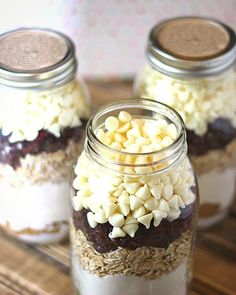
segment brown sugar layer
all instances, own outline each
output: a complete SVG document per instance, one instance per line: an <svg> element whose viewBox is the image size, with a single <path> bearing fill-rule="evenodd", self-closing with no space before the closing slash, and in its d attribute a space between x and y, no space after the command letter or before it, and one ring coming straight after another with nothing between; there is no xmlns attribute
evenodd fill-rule
<svg viewBox="0 0 236 295"><path fill-rule="evenodd" d="M112 230L112 226L108 222L104 224L98 224L95 228L91 228L87 220L87 216L88 210L84 209L80 211L73 211L73 220L76 230L81 230L85 235L88 241L92 243L95 250L100 253L105 253L116 250L120 247L129 249L134 250L140 247L150 246L153 247L168 248L169 244L171 243L180 237L182 233L191 228L193 220L195 213L195 205L194 203L187 206L183 209L179 218L171 222L165 219L161 222L159 226L155 227L152 220L149 230L144 225L140 224L138 229L133 238L128 235L122 238L110 239L108 235Z"/></svg>
<svg viewBox="0 0 236 295"><path fill-rule="evenodd" d="M68 221L61 221L59 222L55 222L49 225L43 229L38 230L40 229L27 228L18 231L12 230L9 224L5 225L0 225L0 229L1 229L4 231L9 233L10 234L15 236L20 235L25 235L23 234L30 235L37 235L51 233L56 233L60 232L62 226L68 226Z"/></svg>
<svg viewBox="0 0 236 295"><path fill-rule="evenodd" d="M190 251L191 253L192 232L188 230L182 233L177 240L171 243L165 248L141 246L133 250L120 247L113 251L106 253L101 253L97 251L94 248L91 242L89 242L84 234L81 230L76 230L72 224L71 231L72 247L75 258L84 269L90 273L97 275L101 277L109 275L116 275L135 276L142 277L149 280L158 278L162 275L170 272L183 262L187 261Z"/></svg>
<svg viewBox="0 0 236 295"><path fill-rule="evenodd" d="M57 137L45 130L41 130L38 135L36 139L32 141L24 141L12 143L8 141L10 136L3 136L0 129L0 163L7 164L11 166L15 169L20 165L20 159L28 154L32 155L36 155L43 152L51 153L56 151L65 149L72 138L76 143L81 139L83 132L83 127L80 126L72 128L65 128L61 133L60 137Z"/></svg>
<svg viewBox="0 0 236 295"><path fill-rule="evenodd" d="M190 156L194 156L203 155L212 150L222 149L236 138L236 128L234 128L229 120L221 118L217 118L214 122L208 124L207 132L203 136L199 136L193 131L187 129L188 152Z"/></svg>
<svg viewBox="0 0 236 295"><path fill-rule="evenodd" d="M236 167L236 139L235 139L223 148L209 151L209 152L203 155L198 155L198 156L190 154L190 158L195 170L197 174L198 175L210 172L211 170L223 171L228 168L232 167Z"/></svg>

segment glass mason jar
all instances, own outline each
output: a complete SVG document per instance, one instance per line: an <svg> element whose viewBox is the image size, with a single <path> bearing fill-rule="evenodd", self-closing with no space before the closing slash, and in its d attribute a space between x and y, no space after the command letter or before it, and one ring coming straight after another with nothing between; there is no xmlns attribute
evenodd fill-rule
<svg viewBox="0 0 236 295"><path fill-rule="evenodd" d="M78 160L75 170L75 178L73 182L74 194L72 199L73 209L73 217L71 225L72 265L72 272L75 286L79 295L175 295L178 288L178 295L185 295L191 280L191 265L196 219L196 212L198 205L198 193L197 186L192 168L187 155L186 136L182 119L174 110L165 105L151 100L131 99L116 102L105 106L98 110L88 122L84 150ZM153 126L157 130L156 125L161 130L171 129L176 136L171 145L167 139L162 139L160 147L154 139L152 132ZM145 133L139 124L140 121L145 122ZM121 119L117 125L117 115ZM149 147L154 145L151 153Z"/></svg>
<svg viewBox="0 0 236 295"><path fill-rule="evenodd" d="M202 18L187 17L174 19L162 23L154 27L150 33L147 50L148 63L136 79L134 87L135 96L149 98L166 103L178 111L185 123L187 133L188 153L195 169L198 179L200 194L199 227L207 227L214 224L225 216L235 195L236 155L236 73L235 69L236 47L236 37L234 32L228 27L214 20Z"/></svg>
<svg viewBox="0 0 236 295"><path fill-rule="evenodd" d="M0 176L0 228L6 232L24 241L32 243L48 243L60 241L68 235L69 226L68 222L70 211L70 183L72 167L80 152L84 126L89 114L88 90L81 80L76 79L76 63L74 46L70 39L56 31L36 29L22 29L10 32L0 36Z"/></svg>

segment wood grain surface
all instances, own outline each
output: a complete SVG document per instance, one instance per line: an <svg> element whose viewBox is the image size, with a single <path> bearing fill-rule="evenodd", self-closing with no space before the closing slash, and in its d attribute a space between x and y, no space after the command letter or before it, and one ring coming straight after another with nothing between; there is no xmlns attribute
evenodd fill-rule
<svg viewBox="0 0 236 295"><path fill-rule="evenodd" d="M72 295L73 291L70 276L69 242L67 241L59 245L43 246L31 246L14 240L2 234L0 236L0 295ZM195 253L194 276L192 290L190 295L236 295L236 201L232 207L230 214L222 223L209 230L198 233L197 242ZM94 109L104 103L117 99L131 97L131 83L127 82L112 82L108 83L104 81L102 82L90 82L89 86L92 96Z"/></svg>

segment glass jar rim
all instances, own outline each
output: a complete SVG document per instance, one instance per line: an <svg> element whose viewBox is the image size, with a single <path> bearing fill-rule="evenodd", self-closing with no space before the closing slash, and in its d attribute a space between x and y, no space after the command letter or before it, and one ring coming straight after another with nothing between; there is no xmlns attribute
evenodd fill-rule
<svg viewBox="0 0 236 295"><path fill-rule="evenodd" d="M85 150L86 154L93 154L93 160L102 164L101 161L102 153L111 152L118 155L142 157L149 156L157 156L161 159L151 165L162 164L168 157L171 161L169 166L154 172L159 173L168 169L179 161L179 159L186 155L187 151L186 138L186 133L184 123L181 117L174 109L167 105L150 99L136 98L132 98L130 99L122 99L105 105L99 108L90 118L87 124L86 131ZM118 112L122 110L127 111L132 109L147 110L154 113L158 116L164 116L168 114L172 116L172 121L168 116L167 118L173 123L174 123L178 131L178 135L175 141L168 146L156 151L150 152L132 153L115 149L101 142L96 135L96 128L99 128L94 124L103 116L107 116L113 112ZM117 161L106 159L106 163L110 165L129 167L145 167L150 166L150 163L140 164L121 163ZM101 155L98 151L102 151Z"/></svg>

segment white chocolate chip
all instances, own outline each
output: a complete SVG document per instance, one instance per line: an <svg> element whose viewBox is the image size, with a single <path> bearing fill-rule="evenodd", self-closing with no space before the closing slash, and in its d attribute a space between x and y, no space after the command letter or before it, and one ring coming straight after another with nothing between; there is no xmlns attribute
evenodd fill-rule
<svg viewBox="0 0 236 295"><path fill-rule="evenodd" d="M69 126L71 123L74 117L74 110L72 109L67 109L69 110L65 110L60 114L59 119L60 126L61 125L64 127Z"/></svg>
<svg viewBox="0 0 236 295"><path fill-rule="evenodd" d="M76 190L80 189L80 178L77 176L73 181L73 186Z"/></svg>
<svg viewBox="0 0 236 295"><path fill-rule="evenodd" d="M179 177L179 173L173 172L171 174L170 172L170 177L172 185L176 184L176 182L177 182Z"/></svg>
<svg viewBox="0 0 236 295"><path fill-rule="evenodd" d="M92 212L88 212L87 215L87 219L90 226L90 227L95 228L97 226L97 222L96 221L93 213Z"/></svg>
<svg viewBox="0 0 236 295"><path fill-rule="evenodd" d="M113 116L108 117L105 121L105 128L109 131L115 131L117 130L119 126L119 122L117 118Z"/></svg>
<svg viewBox="0 0 236 295"><path fill-rule="evenodd" d="M113 192L113 196L118 197L124 192L124 189L123 185L120 185L118 189Z"/></svg>
<svg viewBox="0 0 236 295"><path fill-rule="evenodd" d="M84 208L87 209L89 209L89 204L90 198L82 198L81 200Z"/></svg>
<svg viewBox="0 0 236 295"><path fill-rule="evenodd" d="M129 235L129 236L133 238L135 235L135 234L139 227L138 224L127 224L122 227L123 231Z"/></svg>
<svg viewBox="0 0 236 295"><path fill-rule="evenodd" d="M123 216L127 216L128 215L130 211L130 207L127 205L123 204L119 204L117 205L118 209L118 210Z"/></svg>
<svg viewBox="0 0 236 295"><path fill-rule="evenodd" d="M143 200L140 199L133 195L130 195L130 206L131 210L134 210L138 208L143 204Z"/></svg>
<svg viewBox="0 0 236 295"><path fill-rule="evenodd" d="M119 126L119 128L115 131L119 133L124 133L129 130L130 126L130 123L126 123L124 124Z"/></svg>
<svg viewBox="0 0 236 295"><path fill-rule="evenodd" d="M136 224L139 222L137 220L130 215L126 217L128 218L125 219L125 225L132 224Z"/></svg>
<svg viewBox="0 0 236 295"><path fill-rule="evenodd" d="M118 197L118 202L122 204L128 205L130 204L130 200L129 195L126 191L121 192L123 193Z"/></svg>
<svg viewBox="0 0 236 295"><path fill-rule="evenodd" d="M187 197L185 196L183 196L183 199L185 203L185 205L188 205L194 202L195 200L195 196L190 190Z"/></svg>
<svg viewBox="0 0 236 295"><path fill-rule="evenodd" d="M118 150L122 150L123 147L122 146L119 142L113 142L111 145L112 148Z"/></svg>
<svg viewBox="0 0 236 295"><path fill-rule="evenodd" d="M131 182L123 184L124 187L126 191L130 194L135 194L135 193L137 190L139 186L140 185L136 182Z"/></svg>
<svg viewBox="0 0 236 295"><path fill-rule="evenodd" d="M185 208L185 206L184 202L180 196L178 195L177 194L178 198L178 203L180 208Z"/></svg>
<svg viewBox="0 0 236 295"><path fill-rule="evenodd" d="M145 225L145 226L148 230L150 227L151 221L153 217L153 215L154 214L150 213L148 214L147 214L138 218L138 221L144 225Z"/></svg>
<svg viewBox="0 0 236 295"><path fill-rule="evenodd" d="M158 209L164 212L168 212L169 210L169 206L167 202L163 199L162 198L159 202Z"/></svg>
<svg viewBox="0 0 236 295"><path fill-rule="evenodd" d="M166 184L163 189L162 194L163 197L167 200L169 200L173 195L173 186L170 184Z"/></svg>
<svg viewBox="0 0 236 295"><path fill-rule="evenodd" d="M137 125L135 126L131 129L130 128L127 132L127 136L128 138L133 137L137 138L141 136L142 136L140 132L139 128Z"/></svg>
<svg viewBox="0 0 236 295"><path fill-rule="evenodd" d="M150 121L152 122L147 121L144 125L144 126L143 130L145 135L146 135L150 138L155 138L153 137L159 136L157 135L161 133L161 131L159 125L157 121Z"/></svg>
<svg viewBox="0 0 236 295"><path fill-rule="evenodd" d="M125 123L130 122L132 118L130 114L129 113L125 111L122 111L120 112L118 117L121 122Z"/></svg>
<svg viewBox="0 0 236 295"><path fill-rule="evenodd" d="M119 143L122 143L126 141L127 139L124 135L117 133L115 133L114 140Z"/></svg>
<svg viewBox="0 0 236 295"><path fill-rule="evenodd" d="M163 183L161 183L151 188L151 190L150 190L152 195L157 199L160 199L161 197L162 192L163 188Z"/></svg>
<svg viewBox="0 0 236 295"><path fill-rule="evenodd" d="M119 213L117 213L113 214L113 215L108 218L110 219L108 219L110 224L115 227L122 227L122 226L124 223L124 217L123 215Z"/></svg>
<svg viewBox="0 0 236 295"><path fill-rule="evenodd" d="M135 144L136 140L135 137L131 136L130 136L127 141L123 143L123 145L126 149L129 145L134 144Z"/></svg>
<svg viewBox="0 0 236 295"><path fill-rule="evenodd" d="M159 226L159 225L162 220L162 219L167 217L167 213L159 210L154 210L153 212L152 210L154 221L154 225L155 227Z"/></svg>
<svg viewBox="0 0 236 295"><path fill-rule="evenodd" d="M83 209L83 207L82 202L80 197L76 196L75 195L72 199L72 204L75 211L79 211Z"/></svg>
<svg viewBox="0 0 236 295"><path fill-rule="evenodd" d="M105 213L106 218L108 218L116 211L117 207L117 205L111 202L107 203L104 203L102 206Z"/></svg>
<svg viewBox="0 0 236 295"><path fill-rule="evenodd" d="M90 198L82 199L87 201L86 202L86 203L88 207L93 213L96 213L99 209L101 207L101 203L100 200L93 196Z"/></svg>
<svg viewBox="0 0 236 295"><path fill-rule="evenodd" d="M151 194L149 190L147 185L145 183L145 185L139 188L138 189L135 194L135 196L143 200L148 200L151 196Z"/></svg>
<svg viewBox="0 0 236 295"><path fill-rule="evenodd" d="M168 218L167 216L168 221L172 222L174 220L178 218L181 212L179 209L175 210L177 209L172 209L171 207L171 209L168 213Z"/></svg>
<svg viewBox="0 0 236 295"><path fill-rule="evenodd" d="M111 180L111 182L114 186L118 186L122 183L122 179L119 177L115 177L111 178L110 182Z"/></svg>
<svg viewBox="0 0 236 295"><path fill-rule="evenodd" d="M109 238L112 239L125 237L126 235L124 231L118 227L113 227L113 229L111 233L109 233Z"/></svg>
<svg viewBox="0 0 236 295"><path fill-rule="evenodd" d="M137 219L140 217L143 217L141 216L145 215L146 212L144 207L142 206L139 207L133 211L132 216Z"/></svg>
<svg viewBox="0 0 236 295"><path fill-rule="evenodd" d="M174 141L177 137L177 131L176 126L172 123L168 125L167 128L167 133Z"/></svg>
<svg viewBox="0 0 236 295"><path fill-rule="evenodd" d="M94 216L96 222L100 223L101 224L105 223L107 222L107 218L106 217L105 212L104 210L100 208L100 209L97 210Z"/></svg>
<svg viewBox="0 0 236 295"><path fill-rule="evenodd" d="M169 207L172 208L176 209L176 211L179 207L179 204L178 195L174 195L168 202Z"/></svg>
<svg viewBox="0 0 236 295"><path fill-rule="evenodd" d="M151 211L156 209L158 205L158 200L152 197L153 198L151 198L146 201L145 200L144 206L146 209Z"/></svg>
<svg viewBox="0 0 236 295"><path fill-rule="evenodd" d="M152 188L157 185L160 184L160 179L159 179L156 177L155 177L151 179L147 179L147 181L145 177L144 180L143 184L144 183L147 183L150 188Z"/></svg>

